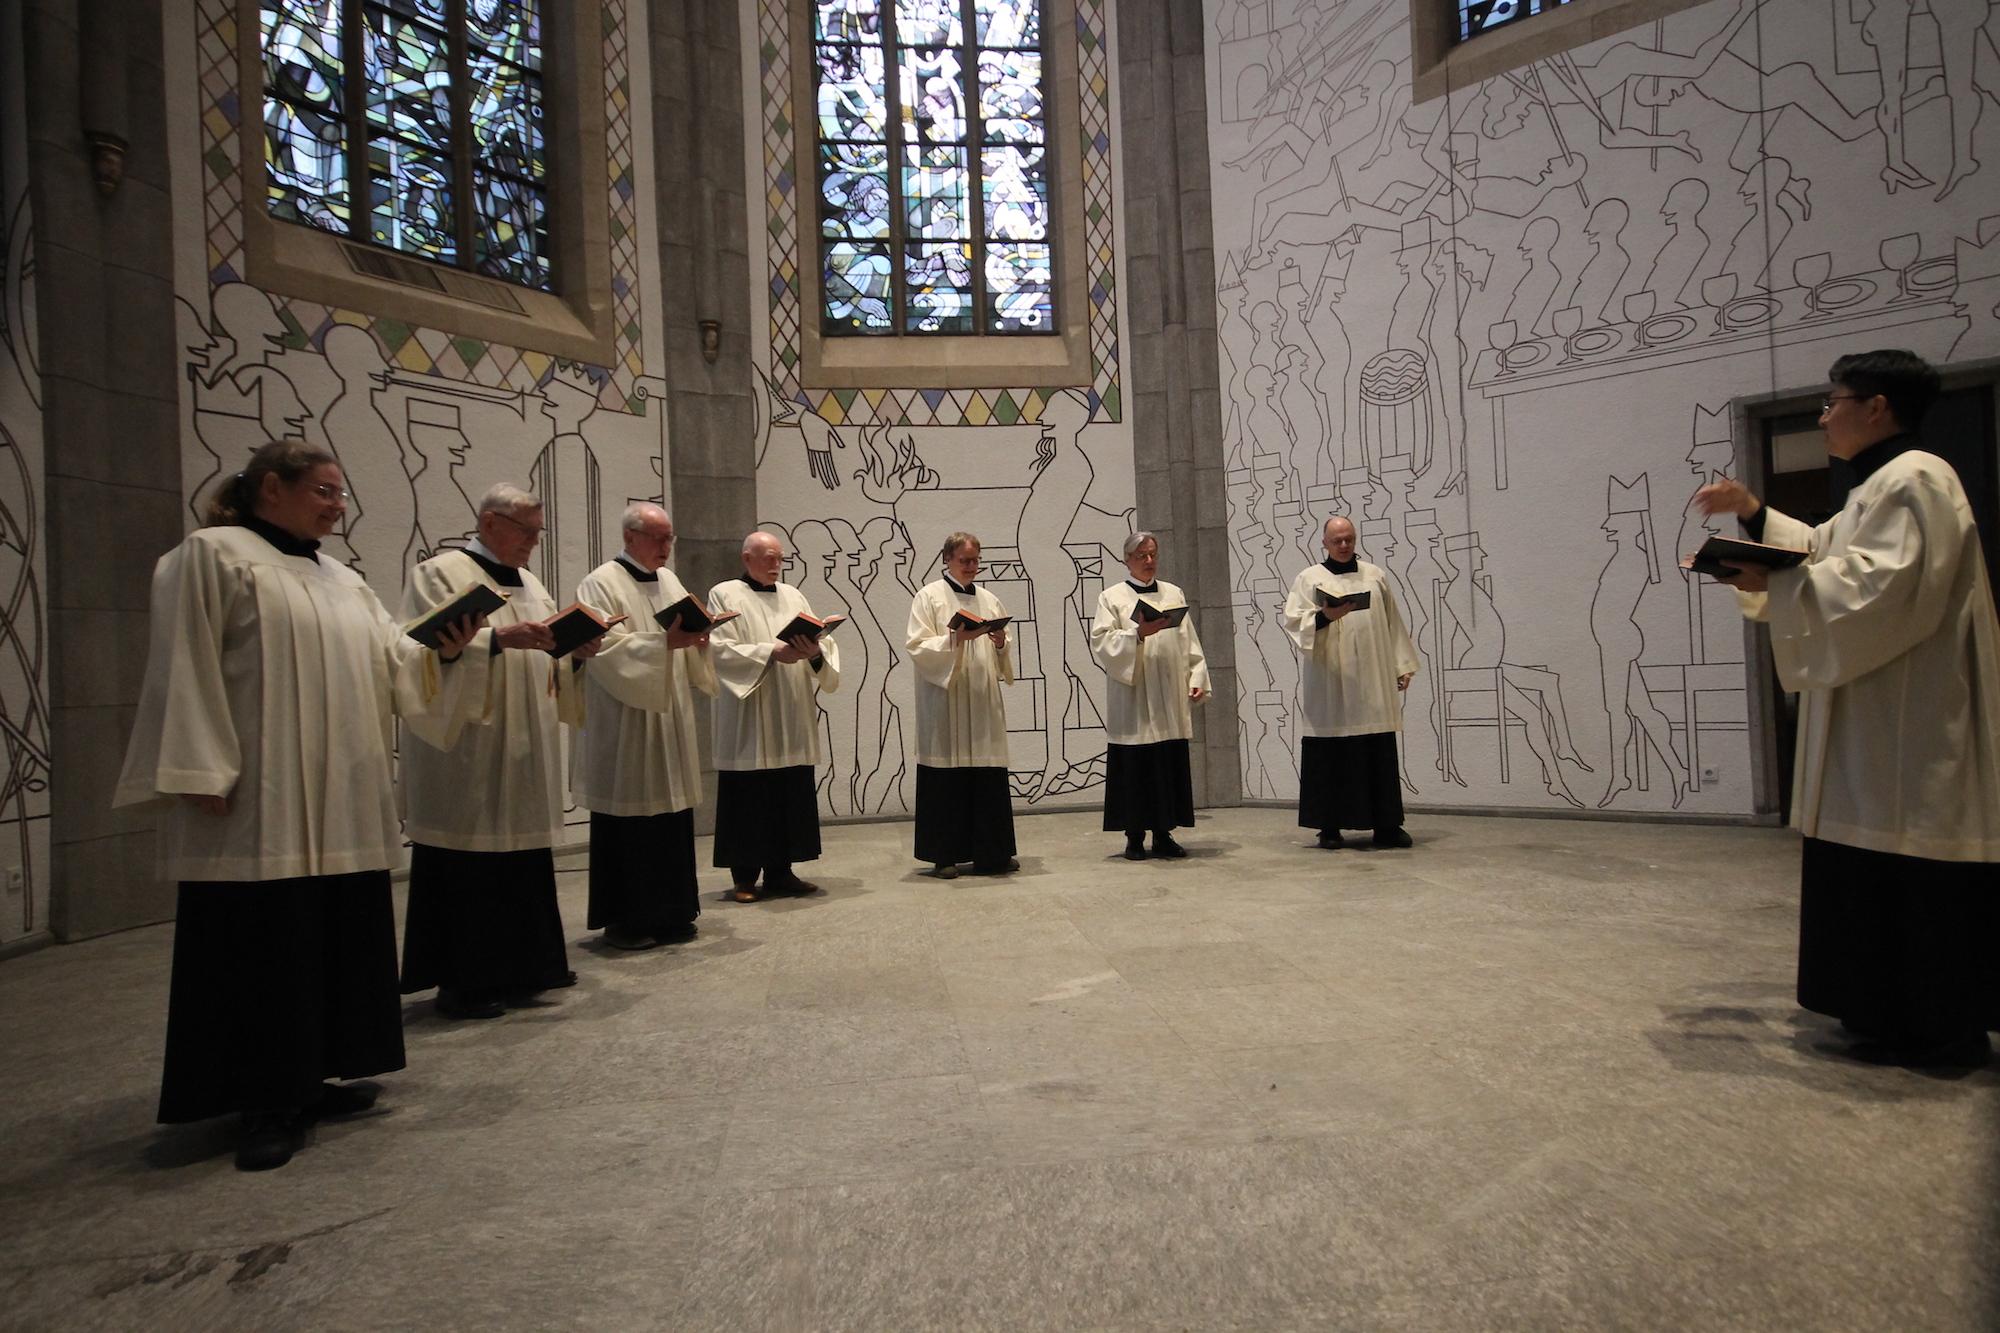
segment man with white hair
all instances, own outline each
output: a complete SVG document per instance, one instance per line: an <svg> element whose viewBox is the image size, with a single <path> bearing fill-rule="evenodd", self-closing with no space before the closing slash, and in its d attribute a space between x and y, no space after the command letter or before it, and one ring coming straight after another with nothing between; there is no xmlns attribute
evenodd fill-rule
<svg viewBox="0 0 2000 1333"><path fill-rule="evenodd" d="M557 898L552 850L563 807L556 700L551 693L551 662L540 653L499 653L500 648L550 649L555 642L546 622L560 609L535 575L527 569L544 529L541 500L519 487L501 482L488 490L478 505L477 536L463 549L447 549L414 567L406 585L403 616L415 620L482 582L507 598L489 618L495 645L485 724L466 727L454 749L440 751L405 729L402 746L404 816L412 850L401 989L405 995L437 987L436 1011L451 1018L481 1019L501 1016L505 1001L573 983Z"/></svg>
<svg viewBox="0 0 2000 1333"><path fill-rule="evenodd" d="M1329 851L1344 846L1343 829L1369 830L1376 847L1406 848L1412 845L1404 823L1398 745L1402 722L1400 693L1406 690L1420 664L1384 569L1356 557L1356 531L1350 519L1336 515L1323 524L1322 543L1328 559L1299 573L1282 609L1285 628L1303 656L1304 669L1300 692L1304 722L1298 824L1318 831L1318 846Z"/></svg>
<svg viewBox="0 0 2000 1333"><path fill-rule="evenodd" d="M713 697L718 689L706 633L676 624L662 631L655 614L687 597L686 589L668 565L676 533L668 513L650 502L629 505L622 520L623 551L583 578L577 599L608 617L627 617L606 634L600 651L583 670L583 721L576 737L572 793L590 815L591 845L587 922L614 948L637 950L691 940L700 914L692 812L703 794L692 689Z"/></svg>
<svg viewBox="0 0 2000 1333"><path fill-rule="evenodd" d="M839 655L831 636L778 638L798 615L812 611L803 594L780 579L787 558L783 542L767 532L749 533L742 548L744 575L716 585L706 599L712 613L739 615L711 631L714 661L721 688L713 713L718 792L713 864L730 869L736 901L756 902L760 872L765 894L816 893L817 886L796 876L792 866L819 857L820 843L815 771L819 756L816 694L838 689Z"/></svg>

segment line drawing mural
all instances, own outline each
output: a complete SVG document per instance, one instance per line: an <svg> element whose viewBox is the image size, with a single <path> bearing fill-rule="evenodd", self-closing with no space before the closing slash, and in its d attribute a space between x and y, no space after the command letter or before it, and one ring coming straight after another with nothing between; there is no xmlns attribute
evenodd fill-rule
<svg viewBox="0 0 2000 1333"><path fill-rule="evenodd" d="M1404 701L1404 779L1417 803L1738 813L1751 808L1742 621L1728 592L1681 574L1676 561L1711 529L1688 505L1698 485L1735 467L1728 401L1742 394L1815 387L1835 354L1864 346L1908 346L1935 360L2000 355L2000 216L1988 203L2000 73L1993 0L1714 1L1414 105L1408 101L1408 18L1398 6L1313 0L1207 0L1218 343L1245 794L1277 800L1296 794L1296 666L1271 617L1325 517L1343 513L1403 587L1423 665Z"/></svg>
<svg viewBox="0 0 2000 1333"><path fill-rule="evenodd" d="M46 646L48 641L43 583L46 567L41 500L44 478L44 441L35 295L34 228L29 196L20 10L14 0L0 0L0 744L4 744L5 767L0 776L0 868L20 867L19 896L10 885L0 899L0 943L47 931L51 751Z"/></svg>

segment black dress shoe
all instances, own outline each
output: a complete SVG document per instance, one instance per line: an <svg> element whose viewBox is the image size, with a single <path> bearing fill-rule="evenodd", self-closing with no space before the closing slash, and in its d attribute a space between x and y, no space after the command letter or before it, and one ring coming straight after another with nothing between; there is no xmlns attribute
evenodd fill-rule
<svg viewBox="0 0 2000 1333"><path fill-rule="evenodd" d="M1123 854L1125 859L1137 861L1147 859L1148 855L1144 842L1143 835L1129 835Z"/></svg>
<svg viewBox="0 0 2000 1333"><path fill-rule="evenodd" d="M1187 850L1168 833L1161 831L1154 834L1151 851L1152 856L1179 859L1188 856Z"/></svg>
<svg viewBox="0 0 2000 1333"><path fill-rule="evenodd" d="M1373 845L1382 848L1411 848L1414 842L1404 829L1398 827L1390 829L1374 831Z"/></svg>
<svg viewBox="0 0 2000 1333"><path fill-rule="evenodd" d="M236 1155L236 1168L245 1171L260 1171L278 1168L288 1163L301 1144L297 1116L291 1113L246 1113L243 1119L243 1129Z"/></svg>
<svg viewBox="0 0 2000 1333"><path fill-rule="evenodd" d="M665 928L654 937L659 944L676 944L689 942L697 938L698 930L695 923L686 923Z"/></svg>
<svg viewBox="0 0 2000 1333"><path fill-rule="evenodd" d="M820 887L816 883L803 879L788 871L775 876L767 871L764 880L766 892L795 896L807 896L821 892Z"/></svg>
<svg viewBox="0 0 2000 1333"><path fill-rule="evenodd" d="M364 1113L375 1105L380 1091L368 1085L323 1083L316 1099L307 1107L307 1114L316 1119L332 1119Z"/></svg>
<svg viewBox="0 0 2000 1333"><path fill-rule="evenodd" d="M1990 1062L1992 1051L1990 1040L1984 1031L1940 1039L1871 1040L1857 1043L1845 1052L1848 1057L1870 1064L1898 1066L1915 1069L1982 1069Z"/></svg>
<svg viewBox="0 0 2000 1333"><path fill-rule="evenodd" d="M661 941L650 935L630 932L614 927L607 927L602 933L603 942L609 947L625 951L643 951L657 947Z"/></svg>
<svg viewBox="0 0 2000 1333"><path fill-rule="evenodd" d="M1017 858L1009 857L1001 861L974 865L974 873L987 875L1002 874L1018 871L1020 867Z"/></svg>
<svg viewBox="0 0 2000 1333"><path fill-rule="evenodd" d="M1344 838L1339 830L1322 830L1318 836L1317 845L1319 849L1334 850L1345 847Z"/></svg>
<svg viewBox="0 0 2000 1333"><path fill-rule="evenodd" d="M547 984L543 989L560 989L574 987L579 980L576 972L572 970L566 970L560 978Z"/></svg>
<svg viewBox="0 0 2000 1333"><path fill-rule="evenodd" d="M932 872L935 879L948 880L957 878L960 872L955 864L941 862L935 864Z"/></svg>
<svg viewBox="0 0 2000 1333"><path fill-rule="evenodd" d="M482 1020L503 1017L507 1010L500 1002L488 997L472 996L447 988L440 988L435 1003L436 1012L445 1017L464 1020Z"/></svg>

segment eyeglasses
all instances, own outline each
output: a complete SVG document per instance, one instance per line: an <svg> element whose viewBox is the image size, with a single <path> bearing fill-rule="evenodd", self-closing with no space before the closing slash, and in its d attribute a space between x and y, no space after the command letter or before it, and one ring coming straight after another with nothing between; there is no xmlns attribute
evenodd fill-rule
<svg viewBox="0 0 2000 1333"><path fill-rule="evenodd" d="M488 510L494 516L518 528L524 533L538 540L544 531L544 526L532 526L497 510Z"/></svg>
<svg viewBox="0 0 2000 1333"><path fill-rule="evenodd" d="M330 483L317 483L310 486L313 494L321 500L329 502L338 501L344 503L351 499L351 492Z"/></svg>
<svg viewBox="0 0 2000 1333"><path fill-rule="evenodd" d="M1823 415L1832 411L1836 402L1847 401L1864 401L1863 396L1850 394L1845 395L1833 394L1822 400L1821 407L1821 414Z"/></svg>

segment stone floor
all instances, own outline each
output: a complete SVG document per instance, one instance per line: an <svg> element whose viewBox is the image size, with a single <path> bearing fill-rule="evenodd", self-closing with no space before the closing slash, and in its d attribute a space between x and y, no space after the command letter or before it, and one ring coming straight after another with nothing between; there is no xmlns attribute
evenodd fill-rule
<svg viewBox="0 0 2000 1333"><path fill-rule="evenodd" d="M497 1022L453 1024L408 1007L409 1059L369 1118L322 1126L292 1166L266 1175L236 1173L224 1127L152 1125L171 928L142 930L0 963L0 1325L8 1328L746 1328L1993 1329L2000 1309L2000 1239L1994 1227L2000 1065L1953 1079L1844 1061L1830 1027L1792 1004L1797 842L1772 830L1418 816L1411 852L1311 851L1282 810L1205 814L1183 863L1125 863L1092 814L1022 819L1019 875L941 883L913 872L902 824L829 829L818 900L728 905L713 875L696 944L639 955L605 955L582 930L582 874L562 877L579 986Z"/></svg>

